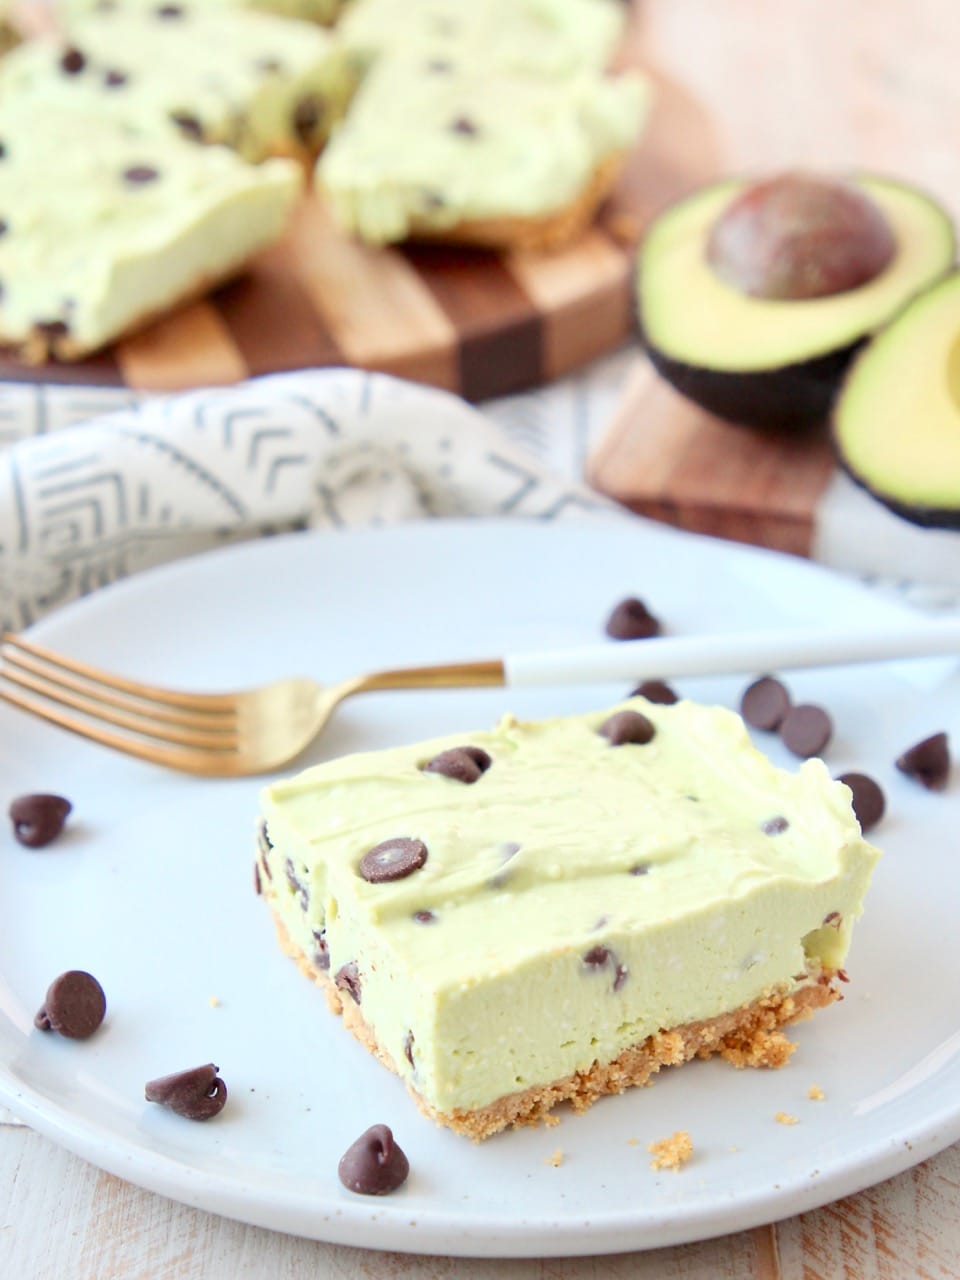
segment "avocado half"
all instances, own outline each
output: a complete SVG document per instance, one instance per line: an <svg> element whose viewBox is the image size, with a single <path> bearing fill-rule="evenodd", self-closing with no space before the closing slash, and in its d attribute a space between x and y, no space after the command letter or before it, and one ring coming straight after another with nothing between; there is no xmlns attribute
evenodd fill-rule
<svg viewBox="0 0 960 1280"><path fill-rule="evenodd" d="M639 250L636 287L640 336L656 369L682 394L717 416L739 425L767 430L804 430L825 421L849 363L867 337L883 326L914 296L949 272L954 260L955 242L951 217L927 195L907 185L875 176L857 176L854 181L884 212L894 232L898 246L891 264L870 282L841 294L797 301L769 300L748 296L723 281L708 263L706 249L712 226L735 197L751 184L746 180L729 180L706 187L663 212L649 228Z"/></svg>
<svg viewBox="0 0 960 1280"><path fill-rule="evenodd" d="M834 407L831 425L834 447L842 468L884 505L916 525L960 530L960 273L954 272L907 305L863 350L851 366Z"/></svg>

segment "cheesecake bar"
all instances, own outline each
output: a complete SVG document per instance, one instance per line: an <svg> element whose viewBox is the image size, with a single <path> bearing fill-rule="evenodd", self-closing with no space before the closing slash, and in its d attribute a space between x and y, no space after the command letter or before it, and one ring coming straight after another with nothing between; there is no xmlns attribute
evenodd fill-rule
<svg viewBox="0 0 960 1280"><path fill-rule="evenodd" d="M61 96L41 102L21 99L0 100L0 342L16 347L30 362L49 358L73 359L100 347L179 302L238 272L255 252L280 238L301 186L301 167L292 160L276 159L251 167L224 147L197 147L168 127L146 129L113 114L84 109Z"/></svg>
<svg viewBox="0 0 960 1280"><path fill-rule="evenodd" d="M648 107L649 85L637 72L611 78L587 71L572 77L550 78L490 69L472 59L458 64L414 49L380 58L365 77L345 119L336 130L317 167L316 180L340 226L369 243L382 244L409 239L438 239L495 248L548 248L570 241L587 225L619 173L624 156L640 132Z"/></svg>
<svg viewBox="0 0 960 1280"><path fill-rule="evenodd" d="M251 10L161 3L151 7L119 8L94 12L69 22L64 40L35 40L13 51L0 65L0 100L29 96L40 101L67 94L80 107L89 106L144 127L171 122L189 141L227 144L248 160L258 161L269 155L314 156L347 103L352 83L332 35L316 25L278 18Z"/></svg>
<svg viewBox="0 0 960 1280"><path fill-rule="evenodd" d="M401 47L422 49L428 57L460 63L469 59L494 69L549 76L565 76L587 70L601 71L608 65L625 28L625 10L620 0L486 0L469 4L457 0L356 0L345 11L336 34L351 58L361 68Z"/></svg>
<svg viewBox="0 0 960 1280"><path fill-rule="evenodd" d="M402 1078L422 1111L458 1132L480 1140L510 1125L536 1122L565 1100L581 1110L601 1096L645 1083L660 1067L718 1053L737 1065L783 1065L793 1048L779 1028L832 1001L878 851L862 838L848 791L815 759L791 773L776 768L751 744L741 719L730 711L682 702L667 707L635 697L607 711L532 724L507 716L496 729L333 760L263 791L256 881L273 914L281 945L326 992L328 1003L365 1045Z"/></svg>

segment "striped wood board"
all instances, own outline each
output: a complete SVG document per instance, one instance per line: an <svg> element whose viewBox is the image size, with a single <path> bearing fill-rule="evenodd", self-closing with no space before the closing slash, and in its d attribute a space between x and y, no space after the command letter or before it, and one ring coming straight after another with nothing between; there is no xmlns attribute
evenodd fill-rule
<svg viewBox="0 0 960 1280"><path fill-rule="evenodd" d="M801 555L811 555L817 506L836 468L825 431L806 436L765 436L719 421L676 393L657 373L644 356L638 354L610 426L593 453L587 470L591 485L639 513L682 528Z"/></svg>
<svg viewBox="0 0 960 1280"><path fill-rule="evenodd" d="M552 254L519 253L500 255L449 248L371 249L338 233L319 199L305 199L283 244L259 257L247 274L80 364L31 366L0 356L0 380L126 385L143 390L173 390L239 381L249 376L304 367L347 365L383 371L457 392L475 401L545 383L619 345L632 329L631 257L638 233L656 210L717 173L717 151L710 123L693 98L673 82L651 71L657 95L648 129L596 226L571 248ZM633 32L623 61L636 62L639 32Z"/></svg>

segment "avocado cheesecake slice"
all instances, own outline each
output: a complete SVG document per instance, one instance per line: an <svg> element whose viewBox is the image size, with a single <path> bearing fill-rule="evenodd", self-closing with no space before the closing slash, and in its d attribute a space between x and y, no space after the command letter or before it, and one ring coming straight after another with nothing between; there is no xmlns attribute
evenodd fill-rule
<svg viewBox="0 0 960 1280"><path fill-rule="evenodd" d="M403 1081L424 1113L474 1140L543 1117L565 1099L581 1110L601 1096L644 1083L662 1067L718 1053L738 1066L781 1066L793 1049L779 1028L832 1001L878 852L863 839L846 786L831 780L821 760L808 760L794 774L777 769L751 745L741 719L729 711L682 702L661 706L638 696L603 712L530 724L508 716L495 729L333 760L263 790L255 880L273 915L281 945L322 989L349 1029Z"/></svg>
<svg viewBox="0 0 960 1280"><path fill-rule="evenodd" d="M346 105L352 83L331 33L315 25L278 18L251 10L205 7L180 2L150 7L118 7L69 19L64 40L36 40L20 47L0 63L0 99L31 96L41 104L52 95L69 94L73 101L145 127L170 123L189 141L228 144L247 160L258 161L270 155L314 156Z"/></svg>
<svg viewBox="0 0 960 1280"><path fill-rule="evenodd" d="M906 184L865 174L839 180L811 174L786 174L758 184L732 179L706 187L663 213L644 235L637 262L637 308L642 338L654 366L677 390L709 411L736 424L765 429L805 429L824 423L848 363L867 337L883 326L913 297L949 271L956 251L951 217L928 195Z"/></svg>
<svg viewBox="0 0 960 1280"><path fill-rule="evenodd" d="M292 160L274 159L254 168L223 147L197 147L169 127L148 128L60 96L38 103L31 99L0 99L0 342L16 347L28 361L76 358L100 347L188 297L193 296L241 270L255 252L280 238L301 186L301 168Z"/></svg>

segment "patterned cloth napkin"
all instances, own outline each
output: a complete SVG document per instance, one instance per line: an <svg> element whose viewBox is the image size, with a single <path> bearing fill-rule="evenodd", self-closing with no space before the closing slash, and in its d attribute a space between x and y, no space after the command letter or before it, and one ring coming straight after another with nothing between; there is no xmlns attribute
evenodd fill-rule
<svg viewBox="0 0 960 1280"><path fill-rule="evenodd" d="M267 376L242 385L137 401L128 393L53 386L5 386L0 394L0 626L21 629L56 607L135 571L230 542L290 528L378 524L426 516L525 515L543 520L612 512L613 505L548 469L512 443L500 427L455 396L379 375L342 368Z"/></svg>

